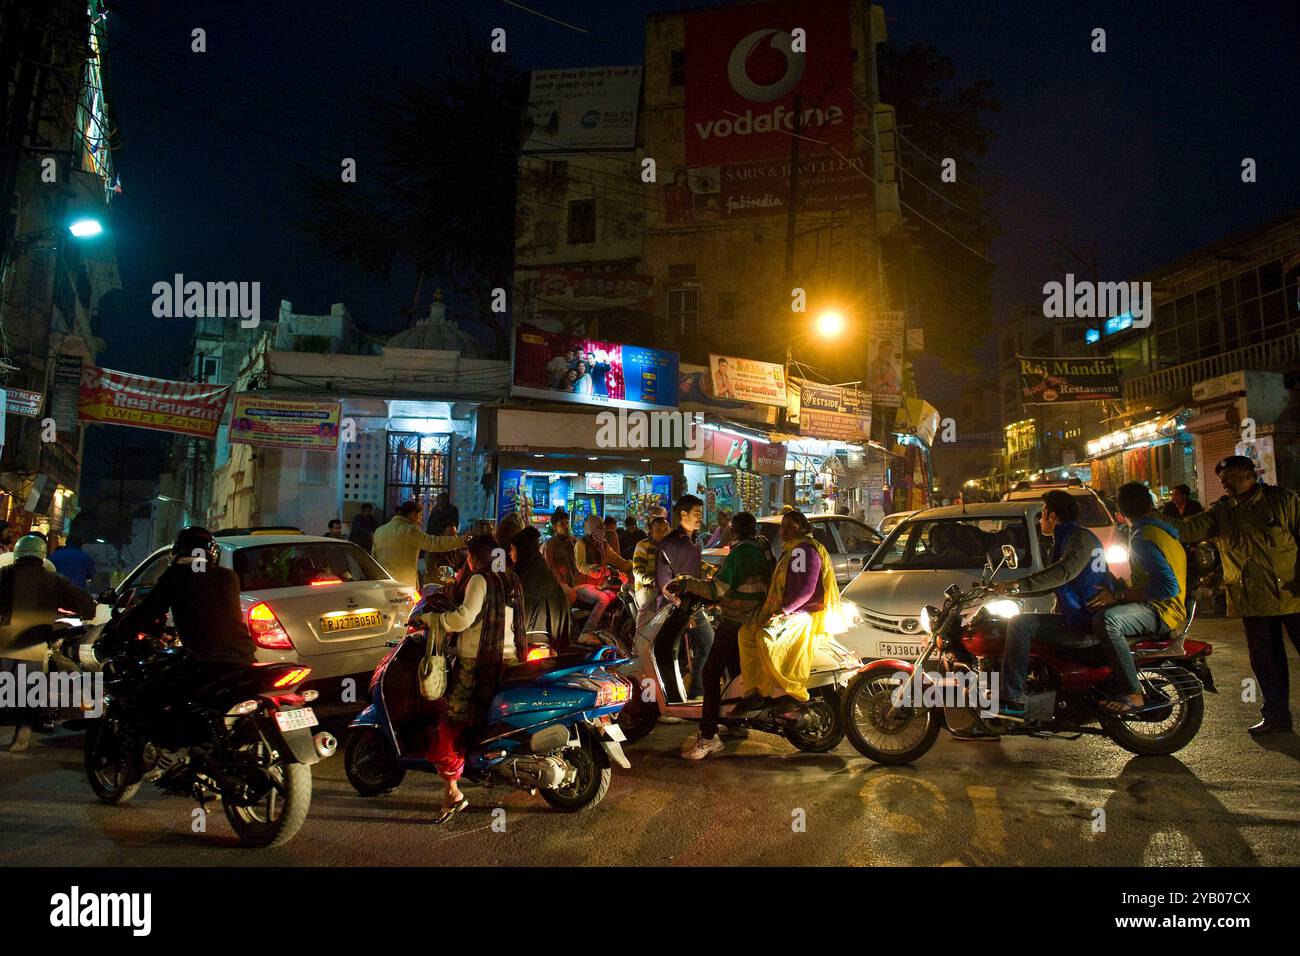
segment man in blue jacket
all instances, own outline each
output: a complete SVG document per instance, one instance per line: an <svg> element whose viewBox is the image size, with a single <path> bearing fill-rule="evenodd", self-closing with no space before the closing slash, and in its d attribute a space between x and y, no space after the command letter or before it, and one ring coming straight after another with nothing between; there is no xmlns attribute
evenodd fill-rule
<svg viewBox="0 0 1300 956"><path fill-rule="evenodd" d="M1088 603L1113 580L1106 564L1104 546L1093 532L1077 523L1079 508L1075 498L1064 490L1050 490L1042 496L1044 504L1038 521L1042 535L1052 538L1051 563L1042 569L1017 581L1003 582L996 586L999 593L1026 597L1054 593L1056 609L1053 614L1020 614L1009 621L1000 680L1000 716L1023 720L1026 712L1026 683L1031 646L1034 641L1050 643L1070 643L1091 631L1093 614Z"/></svg>

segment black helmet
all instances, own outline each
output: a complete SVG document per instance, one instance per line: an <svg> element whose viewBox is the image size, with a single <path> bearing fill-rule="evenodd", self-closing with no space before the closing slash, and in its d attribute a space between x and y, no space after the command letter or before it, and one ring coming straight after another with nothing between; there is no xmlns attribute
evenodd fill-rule
<svg viewBox="0 0 1300 956"><path fill-rule="evenodd" d="M197 526L189 526L180 531L172 548L172 554L176 557L184 557L193 556L195 550L203 551L211 562L215 563L219 562L219 547L214 536L207 529Z"/></svg>

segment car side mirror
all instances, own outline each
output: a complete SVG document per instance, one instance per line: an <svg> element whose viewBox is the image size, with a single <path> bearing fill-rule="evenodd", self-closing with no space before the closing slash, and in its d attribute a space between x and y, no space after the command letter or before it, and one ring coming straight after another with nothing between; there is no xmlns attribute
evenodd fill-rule
<svg viewBox="0 0 1300 956"><path fill-rule="evenodd" d="M103 590L98 594L96 599L98 603L102 604L113 605L117 599L117 592L111 587Z"/></svg>
<svg viewBox="0 0 1300 956"><path fill-rule="evenodd" d="M1010 544L1003 544L1001 548L1002 555L1007 567L1014 569L1018 568L1018 555L1014 546Z"/></svg>

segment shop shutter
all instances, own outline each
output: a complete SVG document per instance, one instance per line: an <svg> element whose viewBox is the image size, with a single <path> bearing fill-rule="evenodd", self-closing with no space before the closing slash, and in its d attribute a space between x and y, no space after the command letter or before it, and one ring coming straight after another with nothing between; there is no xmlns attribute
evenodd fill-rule
<svg viewBox="0 0 1300 956"><path fill-rule="evenodd" d="M1195 462L1198 498L1206 505L1222 496L1222 489L1214 470L1216 464L1225 457L1234 453L1240 436L1238 431L1231 426L1199 433L1196 441L1197 453Z"/></svg>

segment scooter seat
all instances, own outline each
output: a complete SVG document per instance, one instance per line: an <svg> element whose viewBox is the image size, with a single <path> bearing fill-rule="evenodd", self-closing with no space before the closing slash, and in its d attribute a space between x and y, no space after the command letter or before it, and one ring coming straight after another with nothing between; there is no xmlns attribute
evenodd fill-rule
<svg viewBox="0 0 1300 956"><path fill-rule="evenodd" d="M529 683L554 670L578 666L588 661L590 654L583 652L569 652L553 657L512 665L507 670L504 677L498 686L504 688Z"/></svg>

